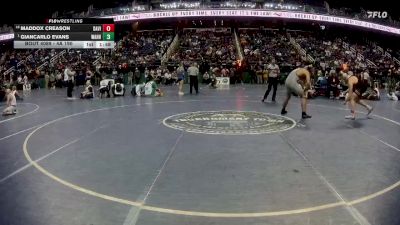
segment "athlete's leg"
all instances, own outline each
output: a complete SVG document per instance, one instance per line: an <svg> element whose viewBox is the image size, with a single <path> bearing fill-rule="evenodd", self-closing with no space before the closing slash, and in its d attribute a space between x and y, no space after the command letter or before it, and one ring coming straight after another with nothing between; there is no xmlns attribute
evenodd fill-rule
<svg viewBox="0 0 400 225"><path fill-rule="evenodd" d="M350 119L354 120L355 118L355 107L356 103L358 100L358 96L354 93L350 96L349 94L348 99L349 105L351 113L351 115L345 117L346 119Z"/></svg>
<svg viewBox="0 0 400 225"><path fill-rule="evenodd" d="M304 94L301 98L301 105L302 113L305 113L307 110L307 99L305 95Z"/></svg>
<svg viewBox="0 0 400 225"><path fill-rule="evenodd" d="M306 92L302 92L304 93L301 95L300 94L301 100L301 104L302 114L302 118L305 119L311 118L311 116L307 114L307 98L308 96Z"/></svg>
<svg viewBox="0 0 400 225"><path fill-rule="evenodd" d="M288 89L287 95L283 103L283 108L282 106L281 114L283 115L287 113L286 108L291 97L291 94Z"/></svg>
<svg viewBox="0 0 400 225"><path fill-rule="evenodd" d="M179 93L177 94L181 95L185 94L183 92L183 81L184 83L183 79L179 81Z"/></svg>
<svg viewBox="0 0 400 225"><path fill-rule="evenodd" d="M296 81L291 84L291 86L295 94L296 94L301 98L301 102L302 118L304 119L311 118L311 116L307 114L307 93L304 89L302 85L301 85Z"/></svg>
<svg viewBox="0 0 400 225"><path fill-rule="evenodd" d="M367 115L368 117L373 110L373 107L372 107L364 102L364 101L358 98L356 102L357 103L361 105L366 108L368 112L367 111Z"/></svg>

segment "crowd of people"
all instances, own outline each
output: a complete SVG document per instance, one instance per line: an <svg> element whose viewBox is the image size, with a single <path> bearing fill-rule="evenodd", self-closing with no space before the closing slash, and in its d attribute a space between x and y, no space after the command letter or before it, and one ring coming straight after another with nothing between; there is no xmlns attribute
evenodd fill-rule
<svg viewBox="0 0 400 225"><path fill-rule="evenodd" d="M376 82L382 89L384 84L389 85L397 80L400 75L400 65L395 62L393 58L380 52L378 49L361 42L357 43L350 42L344 37L337 37L330 35L320 36L310 33L298 33L294 32L290 34L304 50L315 59L315 63L317 67L317 71L322 75L329 74L331 70L345 64L354 70L363 71L366 76L370 77L371 81Z"/></svg>
<svg viewBox="0 0 400 225"><path fill-rule="evenodd" d="M36 78L45 78L46 74L56 76L62 73L65 68L66 64L70 64L77 73L77 82L81 85L85 84L87 70L101 74L102 72L111 73L115 70L120 71L129 65L143 65L143 67L157 66L161 65L161 58L170 44L174 35L172 31L162 31L130 33L122 38L118 43L115 49L112 53L106 50L67 50L64 54L60 55L61 50L48 49L32 50L14 50L11 45L7 49L2 49L0 60L0 73L4 75L0 79L4 82L8 82L15 83L19 76L27 75L34 82ZM100 58L101 58L95 65L94 62Z"/></svg>
<svg viewBox="0 0 400 225"><path fill-rule="evenodd" d="M267 82L268 74L268 63L273 60L279 65L283 73L287 73L297 66L300 66L302 61L300 56L296 51L294 47L290 44L286 34L275 30L246 30L242 29L239 33L240 37L240 43L242 47L246 64L249 68L250 74L250 82L259 84L263 84Z"/></svg>
<svg viewBox="0 0 400 225"><path fill-rule="evenodd" d="M131 33L123 37L121 41L119 41L118 46L115 53L114 61L121 64L125 62L129 62L131 64L141 64L160 65L162 57L167 50L171 43L174 37L174 32L171 30L159 30L155 31L149 31L143 32Z"/></svg>
<svg viewBox="0 0 400 225"><path fill-rule="evenodd" d="M278 64L282 64L286 63L291 64L295 64L297 59L299 61L298 55L293 46L290 45L286 34L275 30L260 30L240 30L240 41L244 54L244 55L251 64L259 64L267 61L274 57Z"/></svg>
<svg viewBox="0 0 400 225"><path fill-rule="evenodd" d="M10 47L1 49L0 66L0 71L3 75L0 79L2 88L0 96L4 100L8 94L7 90L15 86L16 90L41 87L46 88L67 87L68 97L72 97L71 91L75 85L84 85L89 96L93 96L93 85L99 85L101 80L108 78L115 79L121 79L121 83L130 85L147 83L150 77L155 84L180 86L178 93L183 95L182 86L183 82L191 83L191 87L197 92L199 83L208 84L212 87L216 88L216 77L229 77L232 84L246 82L260 84L270 83L263 99L265 99L273 89L272 99L275 100L275 89L279 83L283 84L285 78L292 69L311 63L293 45L290 38L294 39L308 55L312 57L314 66L312 79L316 95L324 95L331 98L340 98L340 68L344 65L351 68L352 72L369 80L371 86L365 93L365 99L380 99L379 89L385 87L392 99L400 95L400 68L390 55L384 54L376 48L361 42L357 43L348 40L344 37L326 36L321 36L317 33L297 32L285 32L274 30L238 29L239 44L244 58L240 62L232 30L228 28L219 30L207 29L187 29L179 32L179 42L178 46L167 59L166 64L161 62L176 35L173 30L164 30L129 33L118 41L114 50L56 50L52 49L30 50L15 50ZM193 68L196 63L198 81L194 79ZM391 53L395 55L394 49Z"/></svg>
<svg viewBox="0 0 400 225"><path fill-rule="evenodd" d="M231 65L237 58L237 51L234 44L233 40L233 36L229 28L225 30L218 31L204 30L184 30L180 36L180 45L178 51L171 56L169 60L171 63L183 62L186 67L190 66L191 62L205 62L212 66L218 65L223 66Z"/></svg>

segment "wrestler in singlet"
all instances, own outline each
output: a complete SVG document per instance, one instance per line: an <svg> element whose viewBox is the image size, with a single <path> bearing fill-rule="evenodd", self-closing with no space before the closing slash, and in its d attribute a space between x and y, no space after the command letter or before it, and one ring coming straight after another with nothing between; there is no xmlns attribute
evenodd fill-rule
<svg viewBox="0 0 400 225"><path fill-rule="evenodd" d="M306 72L302 71L306 69L301 68L297 68L290 73L289 74L285 82L285 84L287 91L287 95L295 94L296 95L300 97L302 97L304 93L304 88L302 84L305 84L306 82Z"/></svg>
<svg viewBox="0 0 400 225"><path fill-rule="evenodd" d="M351 115L345 117L346 119L350 119L354 120L355 118L355 105L356 103L361 105L367 109L367 116L372 112L373 108L365 103L365 102L361 100L362 94L366 91L368 87L368 83L362 80L361 80L351 72L350 71L347 73L343 73L344 76L347 81L348 87L348 94L345 100L345 105L348 101L350 107Z"/></svg>
<svg viewBox="0 0 400 225"><path fill-rule="evenodd" d="M284 102L283 107L281 111L282 116L283 115L287 113L286 108L290 99L292 94L299 96L301 99L302 118L304 119L311 118L311 116L306 113L307 99L306 91L310 88L310 73L308 69L309 68L297 68L290 73L286 79L285 84L287 91L287 96Z"/></svg>
<svg viewBox="0 0 400 225"><path fill-rule="evenodd" d="M353 87L354 93L358 95L357 96L361 98L362 94L368 89L368 84L364 81L360 79L356 76L354 75L352 75L348 78L354 80Z"/></svg>

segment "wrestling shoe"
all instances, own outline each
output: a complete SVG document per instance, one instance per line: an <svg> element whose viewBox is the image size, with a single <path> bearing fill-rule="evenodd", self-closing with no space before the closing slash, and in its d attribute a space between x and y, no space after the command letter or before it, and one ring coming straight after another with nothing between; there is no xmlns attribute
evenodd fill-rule
<svg viewBox="0 0 400 225"><path fill-rule="evenodd" d="M345 119L355 120L355 116L353 115L347 115L349 116L345 116Z"/></svg>

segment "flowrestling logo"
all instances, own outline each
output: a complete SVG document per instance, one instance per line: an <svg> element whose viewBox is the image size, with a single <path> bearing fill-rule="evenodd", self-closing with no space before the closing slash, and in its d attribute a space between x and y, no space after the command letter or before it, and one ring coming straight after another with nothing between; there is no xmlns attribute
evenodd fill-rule
<svg viewBox="0 0 400 225"><path fill-rule="evenodd" d="M200 112L192 112L174 115L168 117L164 119L163 124L168 127L193 133L228 135L266 134L285 131L295 127L295 121L287 117L272 114L248 111L202 111Z"/></svg>
<svg viewBox="0 0 400 225"><path fill-rule="evenodd" d="M369 18L386 18L388 17L388 13L386 11L380 12L382 11L367 11L368 17Z"/></svg>

